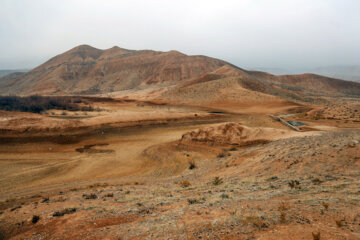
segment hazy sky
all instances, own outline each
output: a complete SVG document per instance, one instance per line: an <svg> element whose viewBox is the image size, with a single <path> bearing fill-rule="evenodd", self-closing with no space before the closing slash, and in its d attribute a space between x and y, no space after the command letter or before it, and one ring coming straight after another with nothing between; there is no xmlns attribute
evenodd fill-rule
<svg viewBox="0 0 360 240"><path fill-rule="evenodd" d="M27 68L35 67L51 57L81 44L88 44L101 49L109 48L115 45L130 49L149 49L167 51L173 49L189 54L201 54L223 59L245 68L263 67L284 68L302 68L332 65L360 65L360 0L354 0L213 0L96 0L0 0L0 69Z"/></svg>

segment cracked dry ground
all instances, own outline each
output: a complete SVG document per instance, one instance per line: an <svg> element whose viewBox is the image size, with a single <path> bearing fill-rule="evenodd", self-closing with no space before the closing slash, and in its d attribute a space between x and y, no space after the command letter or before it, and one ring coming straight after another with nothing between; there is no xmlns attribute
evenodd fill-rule
<svg viewBox="0 0 360 240"><path fill-rule="evenodd" d="M107 182L58 191L43 192L32 196L13 198L1 203L1 213L0 217L2 238L21 239L108 239L360 239L360 144L360 130L353 129L321 132L317 135L284 139L271 142L266 144L235 148L230 146L214 149L214 156L203 160L195 160L196 168L184 170L181 174L174 176L159 176L127 177L118 182ZM188 149L175 145L176 150L191 159L194 153Z"/></svg>

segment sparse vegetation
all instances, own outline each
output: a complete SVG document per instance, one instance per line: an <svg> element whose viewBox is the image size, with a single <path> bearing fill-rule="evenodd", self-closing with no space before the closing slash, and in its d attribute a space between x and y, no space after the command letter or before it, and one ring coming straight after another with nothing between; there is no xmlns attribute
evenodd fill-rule
<svg viewBox="0 0 360 240"><path fill-rule="evenodd" d="M212 180L212 184L216 186L217 185L219 185L223 183L223 179L217 176Z"/></svg>
<svg viewBox="0 0 360 240"><path fill-rule="evenodd" d="M41 218L37 215L34 215L31 222L34 224L38 222L40 219Z"/></svg>
<svg viewBox="0 0 360 240"><path fill-rule="evenodd" d="M196 199L189 199L187 200L189 204L195 204L200 202Z"/></svg>
<svg viewBox="0 0 360 240"><path fill-rule="evenodd" d="M56 211L53 215L53 217L58 217L63 216L67 214L71 214L76 212L77 210L77 208L66 208L60 211Z"/></svg>
<svg viewBox="0 0 360 240"><path fill-rule="evenodd" d="M72 97L49 97L39 96L35 95L35 96L24 97L12 96L0 96L0 110L38 113L51 109L71 111L94 111L93 107L89 106L83 106L79 105L84 101L80 98Z"/></svg>
<svg viewBox="0 0 360 240"><path fill-rule="evenodd" d="M16 206L10 209L11 212L21 208L21 206Z"/></svg>
<svg viewBox="0 0 360 240"><path fill-rule="evenodd" d="M98 199L98 196L96 194L92 193L90 194L83 194L83 198L88 200L91 199Z"/></svg>
<svg viewBox="0 0 360 240"><path fill-rule="evenodd" d="M313 179L312 180L313 184L318 185L322 183L322 182L319 178L315 178Z"/></svg>
<svg viewBox="0 0 360 240"><path fill-rule="evenodd" d="M313 240L320 240L321 235L320 232L321 231L316 231L318 232L312 232Z"/></svg>
<svg viewBox="0 0 360 240"><path fill-rule="evenodd" d="M11 197L16 196L16 201L0 203L1 218L4 222L2 230L8 226L21 236L28 237L47 236L48 231L53 231L52 222L61 222L61 231L56 231L53 236L60 239L66 234L77 236L101 237L105 236L114 237L160 239L164 238L213 239L235 239L241 237L245 239L313 238L320 239L320 234L317 230L321 229L322 239L332 239L344 237L354 238L354 234L358 232L358 218L353 217L358 211L357 189L353 181L357 181L358 148L348 148L347 143L354 139L360 140L359 135L349 131L338 130L342 135L322 132L321 137L306 133L306 138L299 137L274 141L266 145L251 146L235 145L222 145L199 141L194 144L185 141L181 144L172 141L168 143L158 135L154 135L160 140L145 144L140 156L152 161L140 166L151 167L150 169L140 169L139 174L118 178L125 165L113 162L122 159L131 164L127 154L120 156L132 143L124 145L111 132L111 138L106 135L113 128L101 125L98 129L89 131L90 136L95 138L88 138L86 129L78 138L76 131L54 133L63 142L71 145L63 145L47 142L39 148L43 157L52 161L55 154L67 154L56 159L80 160L79 172L71 172L71 176L79 174L79 180L47 189L46 184L48 177L31 191L21 191L25 194L10 194L4 196ZM82 154L76 152L96 149L105 149L108 144L118 151L114 156ZM99 165L89 164L91 160L96 160L100 163L108 161L102 170ZM136 141L134 153L138 153L140 141ZM286 168L295 160L299 160L297 165L290 168ZM19 205L23 207L10 213L10 209ZM27 152L32 152L31 145L24 147ZM61 210L68 207L77 207L82 211L73 209ZM72 114L64 110L55 110L57 116L63 111ZM215 158L221 152L226 158ZM99 104L110 112L112 108ZM177 129L170 134L180 135ZM36 154L32 154L30 159L37 159ZM4 143L3 152L9 151ZM104 169L109 170L109 175L103 173ZM124 142L129 138L125 133ZM229 152L234 156L227 158ZM82 171L81 166L86 170L96 171ZM62 120L55 120L59 122L69 122ZM161 129L164 134L167 129ZM161 164L153 161L159 160Z"/></svg>
<svg viewBox="0 0 360 240"><path fill-rule="evenodd" d="M279 220L280 218L280 223L285 223L286 221L286 212L284 211L280 211L280 215Z"/></svg>
<svg viewBox="0 0 360 240"><path fill-rule="evenodd" d="M259 229L267 228L268 226L268 224L260 217L251 216L247 216L241 220L242 224L249 225L249 224Z"/></svg>
<svg viewBox="0 0 360 240"><path fill-rule="evenodd" d="M179 185L184 188L191 186L191 183L189 181L185 180L183 181L181 181Z"/></svg>
<svg viewBox="0 0 360 240"><path fill-rule="evenodd" d="M280 213L279 220L281 224L282 222L282 224L286 222L287 211L290 207L287 203L284 202L280 203L280 204L278 209Z"/></svg>
<svg viewBox="0 0 360 240"><path fill-rule="evenodd" d="M341 228L343 225L343 220L341 219L336 219L335 222L337 226L337 227Z"/></svg>
<svg viewBox="0 0 360 240"><path fill-rule="evenodd" d="M189 163L189 169L191 170L196 168L196 166L195 161L191 160L187 163Z"/></svg>
<svg viewBox="0 0 360 240"><path fill-rule="evenodd" d="M298 189L302 188L300 186L300 182L297 180L292 180L288 182L289 188L290 186L293 190L293 188Z"/></svg>
<svg viewBox="0 0 360 240"><path fill-rule="evenodd" d="M91 189L104 188L110 185L107 183L94 183L96 184L89 185L88 188ZM88 146L90 145L85 146L84 148Z"/></svg>
<svg viewBox="0 0 360 240"><path fill-rule="evenodd" d="M223 194L222 193L220 197L223 199L228 199L229 197L229 195L224 193Z"/></svg>

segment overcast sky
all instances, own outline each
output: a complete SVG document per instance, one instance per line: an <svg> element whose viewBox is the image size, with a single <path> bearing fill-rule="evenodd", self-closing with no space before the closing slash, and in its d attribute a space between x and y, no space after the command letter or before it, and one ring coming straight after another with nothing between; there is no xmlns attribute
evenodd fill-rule
<svg viewBox="0 0 360 240"><path fill-rule="evenodd" d="M81 44L88 44L96 48L105 49L116 45L123 48L134 49L149 49L165 51L175 49L190 55L195 54L207 55L225 60L244 68L268 67L277 68L305 68L330 65L360 65L360 0L354 0L208 0L96 0L0 0L0 69L33 68L54 56Z"/></svg>

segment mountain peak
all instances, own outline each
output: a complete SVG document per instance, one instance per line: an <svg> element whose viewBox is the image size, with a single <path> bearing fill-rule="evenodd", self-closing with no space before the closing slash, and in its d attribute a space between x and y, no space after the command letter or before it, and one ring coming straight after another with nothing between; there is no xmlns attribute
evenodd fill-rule
<svg viewBox="0 0 360 240"><path fill-rule="evenodd" d="M117 46L114 46L108 49L109 50L117 50L121 49L121 48Z"/></svg>
<svg viewBox="0 0 360 240"><path fill-rule="evenodd" d="M90 50L100 50L98 49L86 44L82 44L82 45L77 46L71 49L70 51L75 51L73 50L78 51L81 50L79 51Z"/></svg>
<svg viewBox="0 0 360 240"><path fill-rule="evenodd" d="M168 54L179 55L183 56L187 56L187 55L183 53L176 50L171 50L167 52Z"/></svg>

